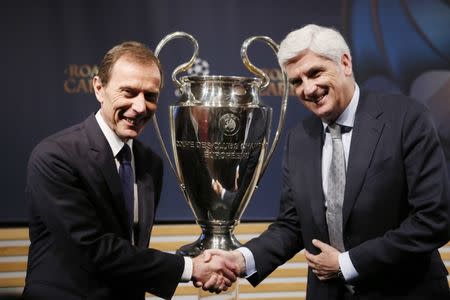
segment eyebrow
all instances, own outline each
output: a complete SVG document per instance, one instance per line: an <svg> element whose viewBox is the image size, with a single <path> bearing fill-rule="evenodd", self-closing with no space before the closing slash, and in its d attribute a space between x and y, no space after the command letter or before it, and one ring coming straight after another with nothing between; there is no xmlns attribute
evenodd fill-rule
<svg viewBox="0 0 450 300"><path fill-rule="evenodd" d="M311 67L306 73L307 76L310 77L317 73L325 70L326 69L322 66L314 66L316 67Z"/></svg>
<svg viewBox="0 0 450 300"><path fill-rule="evenodd" d="M121 91L136 91L137 89L130 86L120 86L119 89Z"/></svg>
<svg viewBox="0 0 450 300"><path fill-rule="evenodd" d="M324 71L325 69L325 67L321 66L314 66L312 67L306 71L305 75L308 77L311 77L320 72ZM299 77L292 77L294 78L290 78L288 81L291 85L295 85L302 81L303 80Z"/></svg>
<svg viewBox="0 0 450 300"><path fill-rule="evenodd" d="M124 91L131 92L135 93L143 91L140 89L139 89L129 86L123 86L119 88L120 91ZM159 91L157 90L143 90L144 95L145 94L154 94L158 95L159 93Z"/></svg>

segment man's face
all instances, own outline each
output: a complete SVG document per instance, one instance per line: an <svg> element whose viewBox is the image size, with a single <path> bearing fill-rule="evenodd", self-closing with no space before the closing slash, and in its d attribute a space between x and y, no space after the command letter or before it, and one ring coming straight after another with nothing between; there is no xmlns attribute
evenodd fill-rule
<svg viewBox="0 0 450 300"><path fill-rule="evenodd" d="M155 112L157 107L157 99L159 95L161 79L159 70L156 63L140 64L134 61L125 55L117 60L112 69L110 79L107 85L103 85L98 76L94 77L93 83L96 96L101 105L101 113L103 118L108 125L123 141L136 138L142 131L145 125Z"/></svg>
<svg viewBox="0 0 450 300"><path fill-rule="evenodd" d="M295 94L305 106L309 110L324 121L329 122L334 122L346 108L352 97L354 90L354 81L352 75L351 58L344 53L339 64L320 56L308 50L306 50L293 60L284 66L290 82L294 89Z"/></svg>

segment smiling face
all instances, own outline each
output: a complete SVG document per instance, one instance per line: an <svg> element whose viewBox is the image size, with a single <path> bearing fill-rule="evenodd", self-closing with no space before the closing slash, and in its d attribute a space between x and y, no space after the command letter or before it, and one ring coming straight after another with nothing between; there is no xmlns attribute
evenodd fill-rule
<svg viewBox="0 0 450 300"><path fill-rule="evenodd" d="M305 106L309 110L317 116L328 123L334 122L345 109L351 100L354 92L355 85L352 73L351 58L346 54L342 55L340 63L335 62L318 55L313 52L306 50L285 65L285 69L290 82L294 89L295 94Z"/></svg>
<svg viewBox="0 0 450 300"><path fill-rule="evenodd" d="M129 139L133 139L139 136L148 121L153 115L157 107L157 99L159 95L161 79L159 68L155 62L149 62L145 64L139 63L128 56L124 55L117 60L111 70L111 75L107 84L103 85L99 76L94 76L93 83L96 97L101 105L101 115L110 128L116 133L119 138L125 142Z"/></svg>

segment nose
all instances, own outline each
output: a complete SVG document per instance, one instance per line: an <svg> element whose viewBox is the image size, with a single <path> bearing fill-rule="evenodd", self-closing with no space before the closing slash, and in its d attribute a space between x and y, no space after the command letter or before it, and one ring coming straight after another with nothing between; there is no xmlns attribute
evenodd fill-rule
<svg viewBox="0 0 450 300"><path fill-rule="evenodd" d="M132 109L138 113L145 113L146 111L146 102L143 94L141 93L133 100Z"/></svg>
<svg viewBox="0 0 450 300"><path fill-rule="evenodd" d="M309 99L310 97L315 95L317 88L316 84L311 80L304 80L303 83L303 93L304 99Z"/></svg>

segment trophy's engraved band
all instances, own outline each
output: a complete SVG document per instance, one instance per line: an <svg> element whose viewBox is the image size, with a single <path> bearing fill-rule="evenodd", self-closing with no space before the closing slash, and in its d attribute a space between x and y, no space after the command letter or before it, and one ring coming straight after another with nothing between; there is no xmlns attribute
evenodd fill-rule
<svg viewBox="0 0 450 300"><path fill-rule="evenodd" d="M214 159L244 159L249 158L250 153L255 150L261 149L261 147L266 145L266 143L256 142L258 143L236 143L214 142L207 142L179 140L180 141L176 141L176 147L182 149L200 149L204 151L204 157Z"/></svg>
<svg viewBox="0 0 450 300"><path fill-rule="evenodd" d="M249 153L240 153L224 152L220 152L214 151L216 152L210 151L212 152L205 152L204 156L207 158L221 160L230 159L234 159L238 160L245 159L249 157Z"/></svg>

